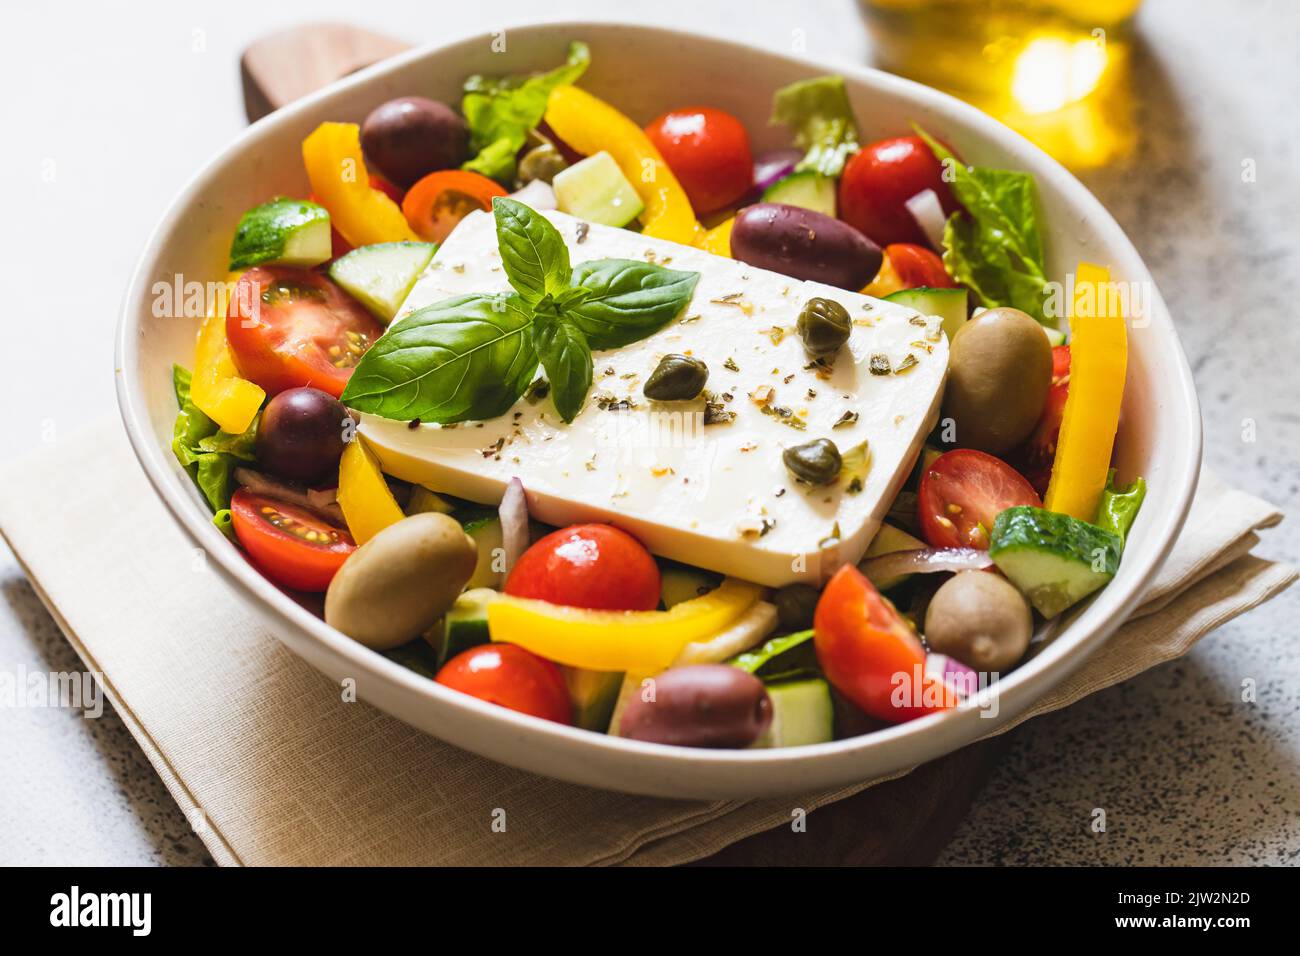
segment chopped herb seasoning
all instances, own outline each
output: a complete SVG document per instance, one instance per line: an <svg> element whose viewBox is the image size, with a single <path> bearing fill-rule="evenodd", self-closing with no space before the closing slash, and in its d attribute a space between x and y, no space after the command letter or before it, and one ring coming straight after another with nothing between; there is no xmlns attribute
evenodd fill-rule
<svg viewBox="0 0 1300 956"><path fill-rule="evenodd" d="M407 424L408 429L414 430L419 428L421 424L421 419L417 417L410 420Z"/></svg>
<svg viewBox="0 0 1300 956"><path fill-rule="evenodd" d="M802 431L806 429L806 423L802 420L794 416L790 409L780 406L762 405L760 409L762 413L774 418L786 425L794 429Z"/></svg>
<svg viewBox="0 0 1300 956"><path fill-rule="evenodd" d="M732 357L728 357L723 364L723 367L728 370L734 372L738 372L741 370Z"/></svg>
<svg viewBox="0 0 1300 956"><path fill-rule="evenodd" d="M530 405L535 405L547 397L549 393L550 387L549 382L544 378L538 378L532 382L525 394L525 399Z"/></svg>
<svg viewBox="0 0 1300 956"><path fill-rule="evenodd" d="M578 222L576 229L576 243L581 244L586 241L589 231L589 224L586 222Z"/></svg>
<svg viewBox="0 0 1300 956"><path fill-rule="evenodd" d="M898 375L906 372L918 364L918 360L913 354L909 353L903 360L893 374Z"/></svg>
<svg viewBox="0 0 1300 956"><path fill-rule="evenodd" d="M852 410L846 410L832 426L832 428L838 428L851 425L855 423L859 420L859 412Z"/></svg>
<svg viewBox="0 0 1300 956"><path fill-rule="evenodd" d="M711 401L706 401L704 409L703 420L704 425L730 424L736 417L736 413L728 410L720 403Z"/></svg>
<svg viewBox="0 0 1300 956"><path fill-rule="evenodd" d="M881 353L875 353L870 356L869 363L869 370L872 375L882 376L891 374L891 365L887 356Z"/></svg>
<svg viewBox="0 0 1300 956"><path fill-rule="evenodd" d="M911 316L908 321L912 326L924 327L928 324L925 319L919 316Z"/></svg>

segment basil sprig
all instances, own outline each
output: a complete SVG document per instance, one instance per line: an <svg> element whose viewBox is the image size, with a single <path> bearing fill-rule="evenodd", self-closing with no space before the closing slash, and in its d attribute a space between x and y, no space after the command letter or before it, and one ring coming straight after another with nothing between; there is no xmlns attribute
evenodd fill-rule
<svg viewBox="0 0 1300 956"><path fill-rule="evenodd" d="M583 263L574 271L563 238L549 221L522 203L503 197L492 202L503 269L515 293L464 295L432 304L394 323L358 363L341 397L350 408L385 418L446 424L497 417L510 408L528 388L540 362L549 381L551 398L564 421L570 422L580 413L592 383L592 350L620 347L647 337L682 313L700 276L634 260L606 259Z"/></svg>

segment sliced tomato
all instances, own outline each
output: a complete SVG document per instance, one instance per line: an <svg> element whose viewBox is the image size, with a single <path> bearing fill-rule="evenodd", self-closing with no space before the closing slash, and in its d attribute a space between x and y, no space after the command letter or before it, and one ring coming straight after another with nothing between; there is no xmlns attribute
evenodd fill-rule
<svg viewBox="0 0 1300 956"><path fill-rule="evenodd" d="M924 537L931 546L938 548L962 547L987 549L994 520L1006 508L1020 505L1043 506L1040 497L1028 481L1010 466L994 456L972 449L957 449L941 455L925 470L920 482L917 511Z"/></svg>
<svg viewBox="0 0 1300 956"><path fill-rule="evenodd" d="M441 668L436 677L439 683L474 697L523 713L565 724L572 723L572 708L565 681L556 664L515 645L500 643L493 643L472 648L454 657Z"/></svg>
<svg viewBox="0 0 1300 956"><path fill-rule="evenodd" d="M241 488L232 496L231 507L233 528L241 545L255 564L273 581L285 587L312 592L321 592L327 589L333 577L356 546L348 532L335 527L303 508Z"/></svg>
<svg viewBox="0 0 1300 956"><path fill-rule="evenodd" d="M957 284L948 274L939 255L925 247L910 243L895 243L887 246L883 250L901 284L901 289L926 288L955 288Z"/></svg>
<svg viewBox="0 0 1300 956"><path fill-rule="evenodd" d="M960 207L943 177L943 165L919 136L906 136L883 140L863 146L847 163L840 181L838 195L839 216L881 246L894 243L927 243L925 233L905 205L908 200L927 189L935 191L946 217Z"/></svg>
<svg viewBox="0 0 1300 956"><path fill-rule="evenodd" d="M508 196L506 191L494 181L478 173L464 170L442 170L428 174L413 185L402 200L402 210L411 228L426 241L442 243L464 216L478 210L491 210L492 198Z"/></svg>
<svg viewBox="0 0 1300 956"><path fill-rule="evenodd" d="M681 183L696 214L702 216L729 206L745 196L753 186L753 162L748 135L742 123L729 113L712 107L688 107L663 114L645 128L646 133Z"/></svg>
<svg viewBox="0 0 1300 956"><path fill-rule="evenodd" d="M1067 344L1053 348L1053 376L1042 414L1034 430L1026 440L1010 457L1040 495L1045 495L1050 479L1066 401L1069 389L1070 349Z"/></svg>
<svg viewBox="0 0 1300 956"><path fill-rule="evenodd" d="M341 291L326 275L310 270L284 266L250 268L240 279L230 302L227 318L227 336L238 372L273 395L293 387L313 387L339 397L359 359L383 332L383 328L363 306Z"/></svg>
<svg viewBox="0 0 1300 956"><path fill-rule="evenodd" d="M900 617L895 609L853 565L845 565L831 578L820 598L814 614L814 644L819 664L833 686L868 715L894 724L953 706L955 702L935 679L924 674L925 651L918 637Z"/></svg>

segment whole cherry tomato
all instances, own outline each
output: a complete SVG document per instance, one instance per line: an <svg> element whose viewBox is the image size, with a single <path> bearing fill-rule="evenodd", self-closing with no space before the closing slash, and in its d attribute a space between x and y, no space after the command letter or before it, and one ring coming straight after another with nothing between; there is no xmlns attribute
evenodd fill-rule
<svg viewBox="0 0 1300 956"><path fill-rule="evenodd" d="M537 599L560 605L605 610L653 610L658 606L661 586L659 568L650 553L631 535L607 524L581 524L563 528L538 540L523 553L509 573L504 591L511 596Z"/></svg>
<svg viewBox="0 0 1300 956"><path fill-rule="evenodd" d="M923 534L928 543L937 548L972 548L987 549L994 520L1006 508L1019 505L1043 506L1040 497L1027 480L1007 464L994 456L972 449L956 449L939 456L923 473L919 487L917 511Z"/></svg>
<svg viewBox="0 0 1300 956"><path fill-rule="evenodd" d="M572 723L572 707L563 675L555 664L516 645L496 643L474 647L454 657L441 668L436 677L439 683L479 699L523 713L565 724Z"/></svg>
<svg viewBox="0 0 1300 956"><path fill-rule="evenodd" d="M723 111L709 107L689 107L665 113L647 126L645 131L685 190L697 216L706 215L735 203L749 192L753 184L753 163L747 131L737 118Z"/></svg>
<svg viewBox="0 0 1300 956"><path fill-rule="evenodd" d="M1049 484L1066 401L1069 389L1070 348L1067 344L1053 348L1053 371L1052 380L1040 419L1034 430L1021 446L1010 456L1039 494L1044 495Z"/></svg>
<svg viewBox="0 0 1300 956"><path fill-rule="evenodd" d="M899 280L901 289L926 288L955 288L957 284L948 274L939 255L928 248L910 243L894 243L885 247L883 251Z"/></svg>
<svg viewBox="0 0 1300 956"><path fill-rule="evenodd" d="M838 203L839 216L882 246L894 243L926 244L926 235L905 205L908 200L927 189L935 191L946 217L960 208L943 177L943 165L919 136L908 136L883 140L863 147L848 160L839 184Z"/></svg>

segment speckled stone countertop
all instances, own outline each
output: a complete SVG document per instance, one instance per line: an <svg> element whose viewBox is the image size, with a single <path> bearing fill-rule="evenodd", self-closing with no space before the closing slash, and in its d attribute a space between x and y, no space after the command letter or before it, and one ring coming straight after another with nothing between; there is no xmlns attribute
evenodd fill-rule
<svg viewBox="0 0 1300 956"><path fill-rule="evenodd" d="M1300 384L1294 369L1300 339L1300 115L1294 99L1300 84L1300 3L1147 0L1134 65L1141 146L1132 164L1082 177L1114 214L1147 261L1178 324L1202 396L1208 462L1224 479L1300 514ZM38 362L9 367L2 387L7 408L38 408L9 426L4 456L50 442L114 401L106 363L116 303L136 256L165 202L199 165L244 124L234 65L240 48L257 36L300 20L355 20L355 8L339 0L276 6L233 0L216 17L162 4L127 30L105 9L78 7L84 29L66 33L54 60L31 44L0 63L7 85L28 91L12 120L29 133L0 155L0 181L20 184L6 200L12 220L32 223L24 237L0 236L0 259L27 265L16 305L33 316L49 312L48 289L61 289L59 313L25 331L32 347L60 348L64 374L53 384ZM1300 591L1294 591L1206 637L1188 656L1021 728L939 862L946 864L1296 864L1300 856ZM85 721L74 711L16 709L0 718L0 823L0 863L205 864L211 860L117 716ZM823 0L809 13L783 2L665 0L637 14L654 23L687 24L780 49L799 37L810 53L865 61L870 48L853 0ZM4 547L0 544L0 668L75 671L80 664ZM112 223L115 238L86 263L83 281L69 286L58 256L31 261L30 248L57 248L69 221ZM434 26L395 7L367 13L366 27L418 41L435 39ZM56 3L19 8L9 15L11 29L48 34L66 14ZM1289 522L1266 536L1259 554L1300 564L1300 549ZM607 6L593 0L558 0L546 6L550 19L600 17ZM440 27L456 32L492 27L468 7L440 12ZM535 3L511 0L494 5L494 24L535 16ZM78 125L56 119L91 97L106 108L78 110ZM150 152L147 197L139 189L138 156ZM1240 701L1241 681L1249 676L1259 685L1256 703ZM1091 832L1092 812L1106 809L1106 833ZM1245 161L1255 170L1254 182L1242 181ZM87 154L87 140L110 147Z"/></svg>

